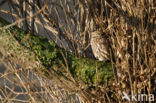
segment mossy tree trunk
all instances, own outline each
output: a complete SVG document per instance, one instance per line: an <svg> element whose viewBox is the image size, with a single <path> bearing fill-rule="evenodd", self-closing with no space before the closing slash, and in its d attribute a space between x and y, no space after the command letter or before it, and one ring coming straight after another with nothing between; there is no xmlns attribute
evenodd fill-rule
<svg viewBox="0 0 156 103"><path fill-rule="evenodd" d="M14 26L6 30L0 30L0 51L1 55L7 57L24 68L30 68L38 71L48 78L53 78L53 80L59 84L59 83L64 87L65 87L73 92L79 91L80 92L84 94L85 92L78 88L88 89L88 88L99 84L104 85L108 83L107 80L113 77L112 66L113 65L109 62L105 63L90 59L90 58L77 57L75 56L70 52L66 51L63 49L59 47L53 42L47 39L40 36L36 36L26 32ZM6 21L1 18L0 21L0 27L2 27L9 23L6 22ZM71 88L72 85L72 90Z"/></svg>

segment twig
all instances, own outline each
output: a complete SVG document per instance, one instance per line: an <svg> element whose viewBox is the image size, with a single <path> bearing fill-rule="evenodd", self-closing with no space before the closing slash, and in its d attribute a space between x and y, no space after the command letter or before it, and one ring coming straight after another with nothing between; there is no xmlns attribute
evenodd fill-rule
<svg viewBox="0 0 156 103"><path fill-rule="evenodd" d="M0 30L8 29L9 28L25 20L29 19L38 15L39 14L44 11L44 10L47 6L47 4L45 4L43 8L39 10L35 13L34 14L34 15L24 18L18 20L11 24L0 28Z"/></svg>

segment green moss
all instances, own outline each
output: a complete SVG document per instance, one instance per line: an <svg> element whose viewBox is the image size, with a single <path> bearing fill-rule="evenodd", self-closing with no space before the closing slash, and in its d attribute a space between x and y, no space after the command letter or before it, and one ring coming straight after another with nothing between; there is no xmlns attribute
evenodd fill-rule
<svg viewBox="0 0 156 103"><path fill-rule="evenodd" d="M3 45L7 46L8 50L20 56L24 56L30 60L35 59L33 60L37 60L42 63L42 64L46 69L47 70L41 69L41 70L47 76L46 74L50 68L55 68L55 72L59 75L65 75L68 79L68 76L62 65L62 64L66 66L66 64L62 55L60 52L61 51L63 52L67 60L69 69L73 77L77 80L81 80L85 83L90 85L91 84L95 83L95 81L98 81L98 83L104 83L108 77L109 78L113 76L111 64L110 62L105 63L97 61L87 58L79 57L75 57L72 53L68 52L63 49L58 47L56 44L49 40L45 38L40 36L36 36L31 34L30 35L26 32L14 26L6 30L0 30L0 41ZM0 19L0 27L4 26L4 24L9 24L2 19ZM96 80L96 64L97 62L98 74L98 80ZM32 51L35 55L35 58L31 53ZM20 45L17 45L17 40Z"/></svg>

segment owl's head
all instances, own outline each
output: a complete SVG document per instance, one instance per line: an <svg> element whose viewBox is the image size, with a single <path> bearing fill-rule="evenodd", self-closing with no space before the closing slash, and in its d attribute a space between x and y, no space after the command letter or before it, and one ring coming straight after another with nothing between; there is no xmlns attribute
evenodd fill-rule
<svg viewBox="0 0 156 103"><path fill-rule="evenodd" d="M91 33L91 38L95 38L102 37L100 36L104 33L100 31L95 31Z"/></svg>

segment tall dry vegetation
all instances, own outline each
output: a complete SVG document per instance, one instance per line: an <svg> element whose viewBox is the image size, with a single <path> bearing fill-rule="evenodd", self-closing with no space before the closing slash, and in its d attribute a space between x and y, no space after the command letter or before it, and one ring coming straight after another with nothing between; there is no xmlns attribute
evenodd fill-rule
<svg viewBox="0 0 156 103"><path fill-rule="evenodd" d="M108 36L111 43L111 48L112 62L114 70L114 81L111 82L108 87L103 86L99 85L94 89L89 91L85 90L85 95L79 94L80 100L86 102L98 102L105 103L122 102L123 91L129 95L136 94L154 94L156 90L155 86L156 84L155 78L156 78L156 38L156 19L155 14L156 4L155 0L114 0L112 1L106 0L45 0L11 0L8 2L10 6L10 11L1 10L1 12L6 13L10 13L17 21L21 18L26 18L16 23L22 28L35 34L39 34L38 25L44 29L45 31L44 37L45 36L54 41L60 46L64 48L69 51L71 51L77 56L81 55L82 56L92 58L94 59L90 46L90 33L96 30L104 31ZM42 9L46 4L46 8L38 14L34 15L37 11ZM35 99L37 95L31 95L30 101ZM46 83L46 81L39 81L42 83ZM45 87L45 91L50 89ZM23 84L24 86L32 84ZM17 70L12 73L16 74ZM4 78L6 74L0 78ZM73 102L77 100L71 99ZM29 91L28 94L32 94ZM53 93L49 93L50 96ZM60 97L57 94L56 97Z"/></svg>

